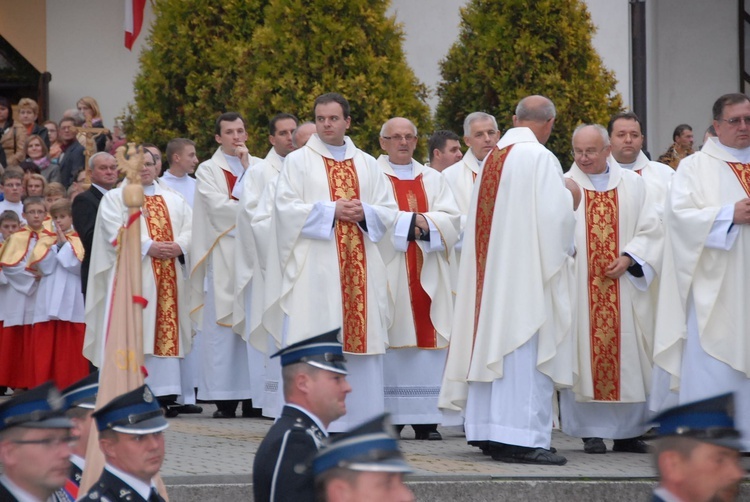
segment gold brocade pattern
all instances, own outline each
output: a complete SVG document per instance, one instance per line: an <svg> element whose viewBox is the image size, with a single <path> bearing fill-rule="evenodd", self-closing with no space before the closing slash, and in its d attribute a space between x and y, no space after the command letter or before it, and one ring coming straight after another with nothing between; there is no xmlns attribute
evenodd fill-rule
<svg viewBox="0 0 750 502"><path fill-rule="evenodd" d="M619 280L606 277L605 272L607 268L619 255L618 201L616 188L605 192L585 190L585 203L588 275L589 313L592 376L594 391L594 399L600 401L619 401L621 388L620 376L621 370L620 353L621 337Z"/></svg>
<svg viewBox="0 0 750 502"><path fill-rule="evenodd" d="M494 147L487 157L480 182L476 210L475 237L476 269L476 288L474 330L473 339L476 339L480 311L481 307L485 272L491 230L499 185L505 161L513 145L500 149Z"/></svg>
<svg viewBox="0 0 750 502"><path fill-rule="evenodd" d="M750 164L735 163L729 162L727 163L732 170L748 196L750 198Z"/></svg>
<svg viewBox="0 0 750 502"><path fill-rule="evenodd" d="M154 352L154 356L179 356L179 329L177 281L175 259L158 259L151 257L152 267L156 289L156 314ZM149 235L154 242L174 242L174 236L168 209L163 197L159 195L145 197L144 205L146 210L144 216L147 224Z"/></svg>
<svg viewBox="0 0 750 502"><path fill-rule="evenodd" d="M361 231L356 223L337 221L335 225L335 236L338 252L342 300L343 330L342 338L344 351L352 353L367 353L367 271L365 247ZM339 162L329 158L324 158L331 200L336 201L343 198L352 200L360 198L358 177L353 160L349 159Z"/></svg>

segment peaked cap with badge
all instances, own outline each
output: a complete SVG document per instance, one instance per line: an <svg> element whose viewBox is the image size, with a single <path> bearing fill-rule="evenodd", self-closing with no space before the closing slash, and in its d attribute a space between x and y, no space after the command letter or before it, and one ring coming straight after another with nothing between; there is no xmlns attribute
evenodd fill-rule
<svg viewBox="0 0 750 502"><path fill-rule="evenodd" d="M346 375L347 371L345 364L346 360L343 354L343 344L338 340L339 328L324 334L309 338L288 346L282 349L269 357L280 357L282 367L301 362L322 369Z"/></svg>
<svg viewBox="0 0 750 502"><path fill-rule="evenodd" d="M0 405L0 432L12 427L40 428L46 429L72 428L72 422L64 416L65 408L64 400L59 391L52 382L47 382L11 398Z"/></svg>
<svg viewBox="0 0 750 502"><path fill-rule="evenodd" d="M168 426L168 422L164 417L164 413L153 393L148 385L144 385L117 397L92 414L96 422L99 431L110 429L119 432L129 434L149 434L165 430Z"/></svg>
<svg viewBox="0 0 750 502"><path fill-rule="evenodd" d="M69 386L61 391L63 397L65 401L65 405L66 409L76 407L94 410L98 392L99 384L99 371L97 370Z"/></svg>

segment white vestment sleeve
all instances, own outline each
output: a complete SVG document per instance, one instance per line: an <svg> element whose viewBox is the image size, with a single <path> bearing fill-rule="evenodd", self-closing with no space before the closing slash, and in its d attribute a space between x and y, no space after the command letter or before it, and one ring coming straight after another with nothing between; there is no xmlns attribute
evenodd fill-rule
<svg viewBox="0 0 750 502"><path fill-rule="evenodd" d="M429 243L422 246L424 251L428 253L445 250L445 247L439 231L433 221L426 217L430 232L430 239Z"/></svg>
<svg viewBox="0 0 750 502"><path fill-rule="evenodd" d="M75 254L70 243L66 242L60 250L56 253L57 264L70 273L75 275L80 276L81 262Z"/></svg>
<svg viewBox="0 0 750 502"><path fill-rule="evenodd" d="M393 245L396 250L402 252L406 252L408 248L408 234L412 219L413 213L407 212L400 212L395 225L392 240Z"/></svg>
<svg viewBox="0 0 750 502"><path fill-rule="evenodd" d="M318 240L329 240L333 237L334 231L335 201L319 201L314 203L312 209L309 214L301 231L301 235L306 238Z"/></svg>
<svg viewBox="0 0 750 502"><path fill-rule="evenodd" d="M705 247L730 251L739 234L739 226L733 225L734 209L734 204L723 205L714 221L705 243Z"/></svg>
<svg viewBox="0 0 750 502"><path fill-rule="evenodd" d="M455 245L454 246L454 250L458 252L462 252L463 242L464 233L462 230Z"/></svg>
<svg viewBox="0 0 750 502"><path fill-rule="evenodd" d="M654 268L641 258L633 254L629 253L628 255L637 263L641 266L644 275L641 277L636 277L631 274L626 272L626 275L633 285L640 291L646 291L656 276Z"/></svg>
<svg viewBox="0 0 750 502"><path fill-rule="evenodd" d="M56 267L57 263L55 257L57 253L57 245L52 245L49 250L45 257L40 260L35 266L42 276L47 276L53 273Z"/></svg>
<svg viewBox="0 0 750 502"><path fill-rule="evenodd" d="M387 229L374 209L369 204L362 202L362 204L365 216L365 221L367 225L367 230L365 233L373 243L379 242L386 233Z"/></svg>
<svg viewBox="0 0 750 502"><path fill-rule="evenodd" d="M232 190L231 194L235 199L240 200L242 196L244 189L244 184L243 180L249 169L246 169L237 179Z"/></svg>
<svg viewBox="0 0 750 502"><path fill-rule="evenodd" d="M25 267L25 261L23 261L21 265L13 266L5 266L3 269L6 278L11 287L20 293L28 296L32 295L38 286L38 282L33 274L27 271Z"/></svg>
<svg viewBox="0 0 750 502"><path fill-rule="evenodd" d="M149 238L142 241L141 249L142 257L142 259L146 257L150 248L153 244L155 242L151 239Z"/></svg>

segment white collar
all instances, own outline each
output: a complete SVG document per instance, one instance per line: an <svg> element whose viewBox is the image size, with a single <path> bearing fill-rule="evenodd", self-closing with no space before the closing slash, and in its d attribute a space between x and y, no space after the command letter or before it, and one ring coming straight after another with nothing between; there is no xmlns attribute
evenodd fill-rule
<svg viewBox="0 0 750 502"><path fill-rule="evenodd" d="M105 469L125 483L140 495L144 500L148 500L150 496L152 487L155 488L153 482L147 484L131 475L126 473L110 464L106 464Z"/></svg>

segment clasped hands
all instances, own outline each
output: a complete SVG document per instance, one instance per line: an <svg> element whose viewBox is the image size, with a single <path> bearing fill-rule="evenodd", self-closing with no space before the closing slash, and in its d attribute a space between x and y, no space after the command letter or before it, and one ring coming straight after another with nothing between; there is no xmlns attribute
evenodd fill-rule
<svg viewBox="0 0 750 502"><path fill-rule="evenodd" d="M173 259L183 254L181 247L175 242L158 242L154 241L148 250L147 255L153 258L160 259Z"/></svg>
<svg viewBox="0 0 750 502"><path fill-rule="evenodd" d="M335 212L334 216L336 220L345 222L358 223L362 222L365 218L364 209L361 201L356 199L347 199L343 198L335 201Z"/></svg>

